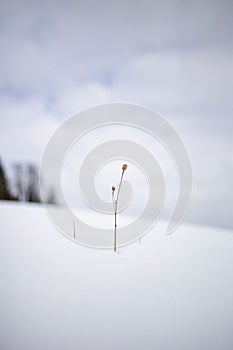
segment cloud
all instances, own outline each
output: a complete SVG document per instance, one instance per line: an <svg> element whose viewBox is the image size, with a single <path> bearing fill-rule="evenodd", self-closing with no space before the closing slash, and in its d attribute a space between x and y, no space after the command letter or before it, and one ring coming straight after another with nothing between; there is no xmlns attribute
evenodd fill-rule
<svg viewBox="0 0 233 350"><path fill-rule="evenodd" d="M0 42L1 40L1 88L11 90L16 92L23 91L28 94L36 93L45 96L50 95L54 96L69 89L89 83L90 79L94 82L104 82L114 80L119 70L124 67L136 57L142 53L168 51L172 49L182 51L208 47L219 48L232 47L229 35L232 28L232 23L230 15L232 6L230 2L226 1L221 3L213 1L197 1L187 3L183 1L149 1L137 2L129 1L116 3L107 1L93 2L65 1L43 1L39 3L30 1L20 1L16 2L12 0L4 3L2 10Z"/></svg>

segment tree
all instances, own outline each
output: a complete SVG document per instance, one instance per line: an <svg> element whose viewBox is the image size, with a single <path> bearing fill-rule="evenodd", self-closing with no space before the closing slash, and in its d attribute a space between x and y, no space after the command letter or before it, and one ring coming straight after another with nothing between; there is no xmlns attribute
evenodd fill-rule
<svg viewBox="0 0 233 350"><path fill-rule="evenodd" d="M13 165L14 175L14 182L15 192L17 197L19 201L23 201L25 200L24 195L24 170L22 164L18 164L18 163Z"/></svg>
<svg viewBox="0 0 233 350"><path fill-rule="evenodd" d="M0 161L0 199L7 200L9 200L14 199L9 188L9 186L7 176L2 164L1 159Z"/></svg>
<svg viewBox="0 0 233 350"><path fill-rule="evenodd" d="M48 191L48 195L46 199L46 203L51 204L57 204L56 195L54 188L50 188Z"/></svg>
<svg viewBox="0 0 233 350"><path fill-rule="evenodd" d="M30 163L28 164L22 164L18 163L14 165L14 170L15 186L17 197L18 197L20 201L35 202L41 202L41 200L39 190L39 180L38 169L35 165Z"/></svg>
<svg viewBox="0 0 233 350"><path fill-rule="evenodd" d="M39 179L38 168L35 166L31 164L30 163L27 167L27 177L26 196L26 201L31 202L41 202L39 190Z"/></svg>

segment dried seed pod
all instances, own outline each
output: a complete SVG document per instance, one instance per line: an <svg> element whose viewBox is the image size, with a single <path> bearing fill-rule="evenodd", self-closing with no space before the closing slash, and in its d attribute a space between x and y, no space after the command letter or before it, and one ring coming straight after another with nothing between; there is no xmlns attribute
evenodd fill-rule
<svg viewBox="0 0 233 350"><path fill-rule="evenodd" d="M122 166L122 170L125 171L127 169L128 165L127 164L123 164Z"/></svg>

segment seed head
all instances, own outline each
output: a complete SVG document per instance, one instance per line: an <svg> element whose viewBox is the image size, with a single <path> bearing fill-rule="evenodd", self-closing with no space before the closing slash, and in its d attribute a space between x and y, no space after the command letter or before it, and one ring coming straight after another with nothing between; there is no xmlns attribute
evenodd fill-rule
<svg viewBox="0 0 233 350"><path fill-rule="evenodd" d="M122 166L122 170L125 171L127 169L128 165L127 164L123 164Z"/></svg>
<svg viewBox="0 0 233 350"><path fill-rule="evenodd" d="M115 191L116 187L114 186L112 186L112 191Z"/></svg>

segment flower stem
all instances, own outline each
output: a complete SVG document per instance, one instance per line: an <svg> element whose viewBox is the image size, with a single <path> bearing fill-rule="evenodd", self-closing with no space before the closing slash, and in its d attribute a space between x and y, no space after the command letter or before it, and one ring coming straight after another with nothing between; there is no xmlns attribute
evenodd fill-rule
<svg viewBox="0 0 233 350"><path fill-rule="evenodd" d="M124 173L124 170L122 170L121 180L120 181L118 190L117 195L116 201L116 205L117 207L120 192L121 187Z"/></svg>
<svg viewBox="0 0 233 350"><path fill-rule="evenodd" d="M117 222L117 213L115 210L115 214L114 217L115 215L115 219L114 234L114 252L116 252L116 236Z"/></svg>
<svg viewBox="0 0 233 350"><path fill-rule="evenodd" d="M112 197L114 212L114 217L115 221L114 228L114 252L116 252L117 244L117 236L116 238L117 232L117 213L118 201L120 192L123 179L123 177L124 173L127 168L127 164L123 164L122 168L122 172L120 181L117 193L116 200L115 199L114 193L115 189L115 186L112 186Z"/></svg>

